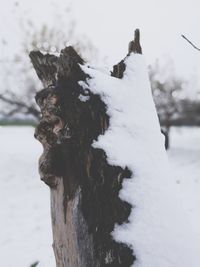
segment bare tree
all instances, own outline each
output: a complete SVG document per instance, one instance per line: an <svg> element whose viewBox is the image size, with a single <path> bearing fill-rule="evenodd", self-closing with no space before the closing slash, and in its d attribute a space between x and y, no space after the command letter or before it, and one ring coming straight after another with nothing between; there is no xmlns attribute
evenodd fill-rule
<svg viewBox="0 0 200 267"><path fill-rule="evenodd" d="M29 117L34 120L38 120L40 115L38 108L33 99L33 97L36 93L35 89L42 85L40 84L37 79L32 66L28 60L28 55L31 50L39 50L45 53L52 53L56 55L60 52L61 48L67 45L72 45L85 61L97 57L98 51L86 35L78 35L76 29L76 23L73 19L68 22L68 27L63 29L61 26L62 17L58 15L53 28L47 25L43 25L39 30L29 18L22 22L20 21L21 30L24 34L24 40L22 40L22 50L11 60L7 61L7 59L1 60L0 59L1 69L5 71L1 74L4 81L4 87L0 91L0 102L2 107L0 110L0 114L5 120L19 115L23 114L25 118ZM66 11L66 15L69 15L70 10ZM10 73L10 69L12 69L12 73Z"/></svg>
<svg viewBox="0 0 200 267"><path fill-rule="evenodd" d="M37 120L40 118L40 113L37 108L36 105L26 101L23 99L21 100L17 95L10 91L7 91L2 94L0 94L0 100L2 101L9 106L9 109L7 111L3 110L1 110L1 115L3 115L5 119L6 118L12 117L13 115L18 114L30 115ZM28 95L30 98L32 94L33 93L34 95L34 91L29 94Z"/></svg>
<svg viewBox="0 0 200 267"><path fill-rule="evenodd" d="M169 137L170 127L171 127L173 123L173 119L177 116L178 116L179 110L179 94L182 92L183 88L184 81L175 76L171 71L171 74L164 80L159 76L163 71L157 61L156 64L150 66L149 69L149 73L151 84L153 96L157 111L160 122L162 128L162 132L165 136L166 140L165 145L168 150L169 146ZM170 66L166 66L167 69L170 69Z"/></svg>

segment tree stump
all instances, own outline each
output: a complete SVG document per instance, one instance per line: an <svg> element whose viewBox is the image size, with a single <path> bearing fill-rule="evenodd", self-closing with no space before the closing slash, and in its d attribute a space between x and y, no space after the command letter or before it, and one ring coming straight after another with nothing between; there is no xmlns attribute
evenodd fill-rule
<svg viewBox="0 0 200 267"><path fill-rule="evenodd" d="M119 197L119 192L122 187L123 179L131 176L129 169L109 165L104 151L92 147L93 140L97 140L99 135L104 133L109 125L109 117L106 112L106 107L99 95L92 94L89 90L85 91L78 82L89 78L82 70L80 65L85 63L72 47L67 47L61 52L59 57L34 51L30 53L30 57L38 76L45 88L36 94L36 101L40 108L42 114L40 122L35 131L35 137L42 143L44 150L39 160L39 172L42 180L50 187L51 201L51 212L53 236L53 246L57 267L102 267L106 266L119 267L131 267L135 259L133 249L125 244L116 242L111 235L115 225L127 222L132 208L127 202L122 201ZM128 52L142 53L139 41L139 30L135 30L135 40L130 43ZM111 75L117 78L122 78L125 67L124 60L114 66ZM80 97L89 97L87 102L80 101Z"/></svg>

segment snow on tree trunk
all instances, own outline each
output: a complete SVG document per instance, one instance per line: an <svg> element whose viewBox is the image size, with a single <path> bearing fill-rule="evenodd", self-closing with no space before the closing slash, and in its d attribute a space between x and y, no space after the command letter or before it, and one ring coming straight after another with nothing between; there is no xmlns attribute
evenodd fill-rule
<svg viewBox="0 0 200 267"><path fill-rule="evenodd" d="M122 168L128 168L131 173L131 177L123 180L122 188L119 195L121 200L129 203L132 207L131 213L127 222L120 225L116 223L115 228L112 235L115 241L124 243L133 248L136 258L133 267L158 267L191 266L191 262L195 263L194 266L198 267L200 262L199 249L200 241L198 233L198 229L193 228L194 223L191 219L187 208L183 207L181 195L173 174L170 170L164 145L164 137L161 133L159 122L152 96L150 84L146 65L142 55L130 51L129 55L120 63L123 69L123 73L120 72L120 79L113 78L100 71L84 66L81 69L90 77L84 82L78 82L86 90L88 90L94 94L100 95L107 108L107 113L110 119L108 129L95 140L92 145L96 149L102 149L106 154L108 163L113 166L119 166Z"/></svg>
<svg viewBox="0 0 200 267"><path fill-rule="evenodd" d="M123 181L131 177L132 173L126 166L114 166L108 163L104 150L93 147L93 142L109 128L110 120L106 105L101 99L99 95L82 87L81 83L85 82L90 77L82 71L84 62L72 47L66 47L61 53L59 57L52 55L44 55L40 52L31 52L30 57L36 71L45 88L36 94L36 101L41 109L42 116L40 122L35 131L35 137L42 143L44 151L39 161L39 170L41 178L50 188L51 198L51 211L53 235L53 246L57 267L78 267L119 266L128 267L132 265L135 259L133 247L113 239L112 232L116 224L120 225L127 222L131 212L131 205L125 201L121 200L119 196ZM139 32L137 29L134 40L129 44L129 52L141 53L141 48L139 42ZM125 65L123 61L113 67L112 77L121 78L125 69Z"/></svg>
<svg viewBox="0 0 200 267"><path fill-rule="evenodd" d="M42 117L34 135L43 145L44 151L39 161L39 169L42 180L50 186L51 198L51 211L53 234L53 246L55 254L57 267L101 267L105 266L116 267L172 267L176 266L189 267L191 261L199 263L199 239L195 229L189 227L192 223L181 202L179 191L172 175L169 171L164 142L152 97L148 75L139 41L139 31L135 30L135 40L130 43L128 56L114 67L111 76L103 72L87 66L77 54L72 47L65 48L58 57L51 55L44 55L39 52L31 52L30 56L37 73L46 88L37 93L36 100L41 109Z"/></svg>

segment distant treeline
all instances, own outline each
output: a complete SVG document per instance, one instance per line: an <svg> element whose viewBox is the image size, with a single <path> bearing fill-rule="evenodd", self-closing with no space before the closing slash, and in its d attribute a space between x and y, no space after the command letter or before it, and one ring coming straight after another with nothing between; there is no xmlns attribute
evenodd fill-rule
<svg viewBox="0 0 200 267"><path fill-rule="evenodd" d="M174 103L176 107L176 108L173 113L167 114L166 110L162 110L162 108L161 107L157 107L157 109L159 117L160 122L162 126L200 126L200 101L187 99L183 99L185 100L174 101L177 103Z"/></svg>
<svg viewBox="0 0 200 267"><path fill-rule="evenodd" d="M32 120L20 119L0 119L0 126L34 126L32 127L36 126L37 123L36 122Z"/></svg>

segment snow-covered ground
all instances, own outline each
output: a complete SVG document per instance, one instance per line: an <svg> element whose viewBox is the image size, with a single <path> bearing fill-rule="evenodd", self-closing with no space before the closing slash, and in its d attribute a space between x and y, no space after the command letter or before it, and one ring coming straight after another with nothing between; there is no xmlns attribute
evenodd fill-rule
<svg viewBox="0 0 200 267"><path fill-rule="evenodd" d="M37 169L37 161L42 151L42 147L33 137L34 129L31 127L0 127L0 151L1 155L0 166L0 266L5 267L29 267L33 262L40 261L40 267L53 267L55 266L52 248L51 249L52 240L50 214L49 193L48 187L39 180Z"/></svg>
<svg viewBox="0 0 200 267"><path fill-rule="evenodd" d="M38 260L41 267L55 267L55 263L51 246L52 242L49 207L49 189L39 179L37 171L37 160L42 151L41 145L33 139L33 128L29 127L0 127L0 146L1 150L0 173L0 266L7 267L28 267L34 262ZM182 205L187 211L190 221L188 228L188 235L195 230L197 237L200 241L200 128L182 128L178 129L174 128L171 132L171 148L168 153L171 166L175 175L174 183L180 190L180 195L177 197L182 199ZM190 259L190 265L179 265L182 267L196 267L200 266L200 242L195 241L190 249L195 251L199 249L199 261ZM182 225L174 225L174 228L182 229ZM181 255L186 259L188 255ZM177 248L178 252L182 248ZM160 219L158 214L158 221ZM155 257L157 256L155 250Z"/></svg>
<svg viewBox="0 0 200 267"><path fill-rule="evenodd" d="M182 202L183 206L186 206L188 212L191 217L190 221L193 225L194 228L196 228L199 241L199 248L198 246L199 254L199 262L190 265L193 266L200 266L200 128L189 128L183 127L181 128L172 128L171 133L171 148L168 153L170 164L174 172L176 185L180 188L181 192Z"/></svg>

